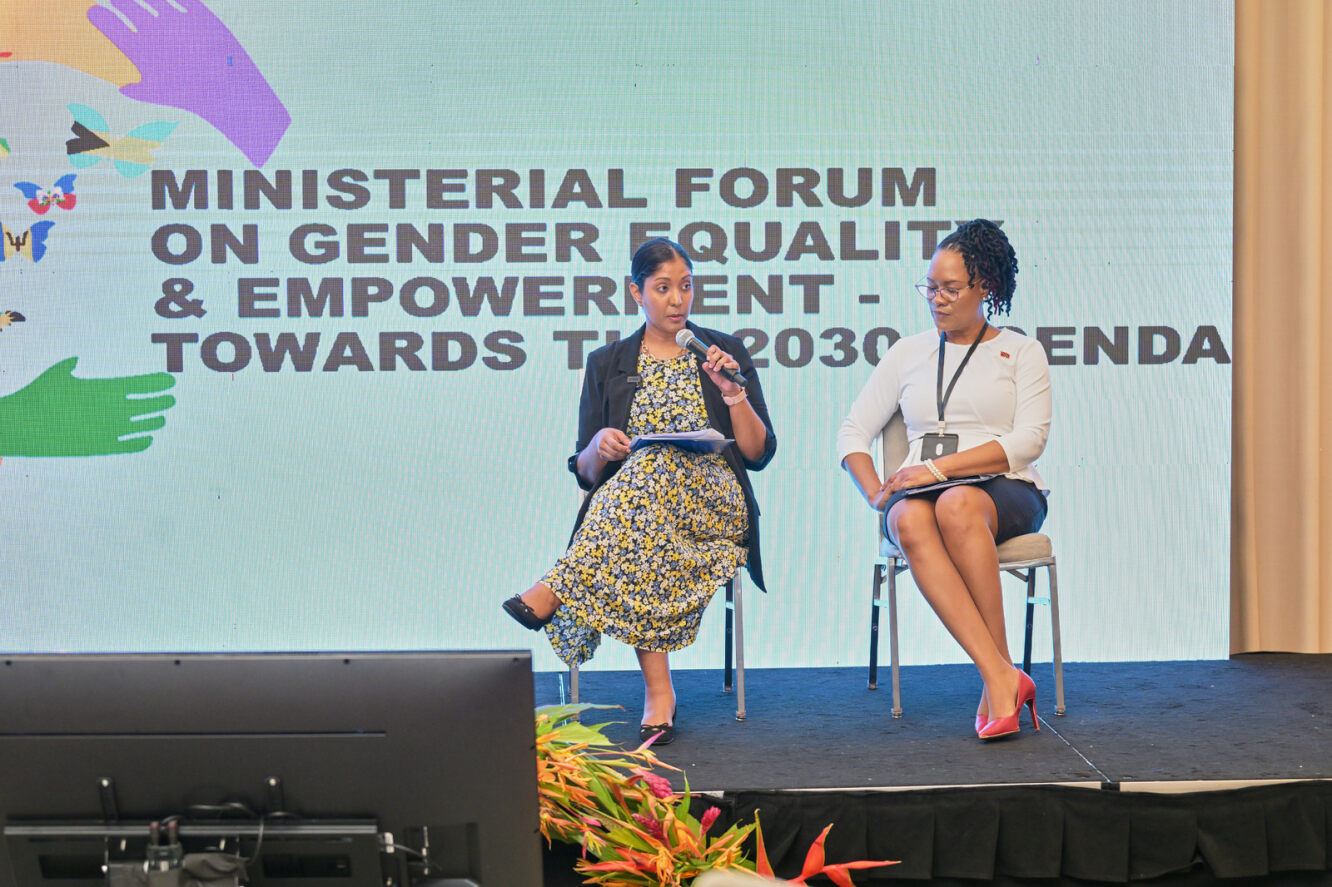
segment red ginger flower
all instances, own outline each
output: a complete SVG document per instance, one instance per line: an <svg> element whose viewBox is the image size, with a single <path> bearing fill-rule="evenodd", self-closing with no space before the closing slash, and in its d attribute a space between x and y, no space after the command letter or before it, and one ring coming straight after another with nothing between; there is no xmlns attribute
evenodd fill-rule
<svg viewBox="0 0 1332 887"><path fill-rule="evenodd" d="M656 838L664 840L665 834L663 824L659 821L642 814L635 813L631 817L637 822L646 830Z"/></svg>
<svg viewBox="0 0 1332 887"><path fill-rule="evenodd" d="M672 797L673 791L668 780L649 771L640 768L632 771L644 780L652 794L659 799L666 799Z"/></svg>

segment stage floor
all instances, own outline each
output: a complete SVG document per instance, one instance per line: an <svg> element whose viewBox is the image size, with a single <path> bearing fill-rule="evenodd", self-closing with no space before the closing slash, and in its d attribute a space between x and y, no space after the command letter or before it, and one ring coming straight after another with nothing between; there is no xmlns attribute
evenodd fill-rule
<svg viewBox="0 0 1332 887"><path fill-rule="evenodd" d="M974 737L972 721L980 684L971 666L906 667L901 674L903 718L893 719L888 669L880 670L880 690L868 690L866 668L752 669L746 673L747 720L735 720L735 696L722 694L720 671L689 671L676 674L678 739L658 756L684 773L667 773L676 787L711 793L727 821L749 821L760 808L777 873L789 877L799 872L805 849L827 822L836 823L827 844L829 859L901 859L902 865L856 875L856 884L949 886L1149 883L1156 887L1192 887L1219 882L1332 887L1332 782L1332 692L1332 656L1261 654L1220 661L1065 664L1066 715L1056 717L1051 666L1035 666L1041 731L1025 726L1020 735L984 744ZM622 721L605 732L625 745L635 745L642 690L638 672L583 672L582 701L623 705L625 711L587 712L583 722ZM546 852L546 887L571 887L581 881L573 875L574 848L558 845ZM544 672L535 676L538 704L561 702L568 675Z"/></svg>
<svg viewBox="0 0 1332 887"><path fill-rule="evenodd" d="M684 769L694 790L722 792L769 789L849 789L1012 784L1118 783L1123 788L1171 788L1151 783L1204 783L1332 778L1332 655L1253 654L1222 661L1064 664L1066 715L1055 716L1052 668L1047 663L1033 666L1041 731L1033 732L1025 715L1021 735L985 744L975 739L972 722L981 684L970 665L905 667L901 677L903 717L893 719L888 668L881 667L879 690L866 689L867 668L749 669L746 673L747 720L735 720L735 696L721 693L721 671L678 671L675 678L679 707L677 740L658 751L662 761ZM582 672L581 700L625 706L625 711L588 712L584 722L621 721L606 733L627 745L635 743L643 698L638 672ZM543 672L534 676L537 704L558 703L567 691L567 673Z"/></svg>

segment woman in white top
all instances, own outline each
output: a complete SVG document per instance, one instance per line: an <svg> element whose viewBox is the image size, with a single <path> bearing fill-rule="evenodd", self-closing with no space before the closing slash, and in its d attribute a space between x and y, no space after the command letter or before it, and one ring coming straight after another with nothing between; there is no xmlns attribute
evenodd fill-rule
<svg viewBox="0 0 1332 887"><path fill-rule="evenodd" d="M897 341L883 357L853 405L838 434L839 458L870 505L883 512L885 531L903 553L924 596L978 668L985 686L975 718L976 735L985 740L1017 732L1021 706L1029 704L1035 724L1035 687L1028 675L1013 666L1007 645L996 548L1008 538L1038 530L1045 516L1047 489L1034 465L1047 440L1051 417L1051 396L1046 355L1037 341L989 324L989 318L1009 311L1018 268L1015 252L996 224L978 218L961 226L939 244L919 289L929 305L935 329ZM908 432L910 451L907 460L883 481L877 473L868 447L900 407ZM916 488L979 474L990 479L911 493Z"/></svg>

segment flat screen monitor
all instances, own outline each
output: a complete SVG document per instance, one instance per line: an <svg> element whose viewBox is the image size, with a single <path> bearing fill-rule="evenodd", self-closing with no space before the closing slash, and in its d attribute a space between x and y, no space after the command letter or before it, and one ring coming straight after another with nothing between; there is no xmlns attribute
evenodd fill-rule
<svg viewBox="0 0 1332 887"><path fill-rule="evenodd" d="M373 885L537 885L541 883L530 653L525 651L266 654L23 655L0 659L0 887L84 887L112 883L138 883L138 872L172 871L183 862L242 860L250 885L369 887Z"/></svg>

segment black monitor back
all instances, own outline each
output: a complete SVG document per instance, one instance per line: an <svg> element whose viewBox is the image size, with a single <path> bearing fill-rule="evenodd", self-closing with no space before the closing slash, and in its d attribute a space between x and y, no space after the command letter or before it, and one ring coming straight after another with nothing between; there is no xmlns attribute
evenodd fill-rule
<svg viewBox="0 0 1332 887"><path fill-rule="evenodd" d="M175 816L208 820L207 809L232 804L254 812L271 829L300 822L369 821L400 846L399 855L424 850L437 864L428 874L493 887L541 884L530 653L522 651L317 654L63 655L9 656L0 667L0 816L7 831L31 834L33 825L135 823ZM36 887L16 881L14 871L31 872L31 840L10 835L0 845L0 887ZM336 883L363 887L362 877L342 874Z"/></svg>

